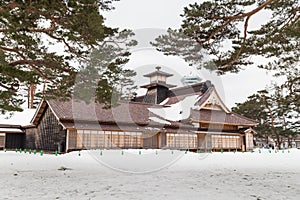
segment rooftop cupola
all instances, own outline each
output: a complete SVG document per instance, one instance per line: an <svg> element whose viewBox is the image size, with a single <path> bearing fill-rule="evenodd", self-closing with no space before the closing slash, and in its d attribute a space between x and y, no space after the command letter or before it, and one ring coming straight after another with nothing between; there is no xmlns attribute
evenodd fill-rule
<svg viewBox="0 0 300 200"><path fill-rule="evenodd" d="M149 103L157 104L161 103L164 99L166 99L168 94L169 88L175 87L176 85L167 84L167 78L172 76L174 75L163 71L161 71L161 66L157 66L155 71L151 73L143 75L145 76L143 77L149 77L150 79L150 83L145 85L141 86L141 88L145 88L147 89L147 93L144 99L144 102Z"/></svg>
<svg viewBox="0 0 300 200"><path fill-rule="evenodd" d="M172 76L174 75L163 71L161 71L161 67L159 66L158 65L155 69L157 70L148 74L145 74L144 77L149 77L150 79L150 84L144 85L140 87L145 88L153 87L155 85L161 85L166 87L169 88L175 87L176 85L167 84L167 78Z"/></svg>

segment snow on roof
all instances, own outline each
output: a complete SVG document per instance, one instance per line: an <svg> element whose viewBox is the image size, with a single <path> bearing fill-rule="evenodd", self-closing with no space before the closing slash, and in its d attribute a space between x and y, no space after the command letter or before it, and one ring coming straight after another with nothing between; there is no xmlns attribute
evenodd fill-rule
<svg viewBox="0 0 300 200"><path fill-rule="evenodd" d="M171 123L165 120L161 119L157 117L149 117L149 119L155 122L157 122L163 124L169 124L170 126Z"/></svg>
<svg viewBox="0 0 300 200"><path fill-rule="evenodd" d="M179 121L185 119L186 119L190 116L190 112L193 107L194 109L194 106L198 99L199 95L192 95L186 97L182 100L176 103L172 104L168 107L154 108L148 108L149 111L158 116L164 119L171 121Z"/></svg>
<svg viewBox="0 0 300 200"><path fill-rule="evenodd" d="M24 126L32 124L30 122L33 117L35 113L36 109L25 109L21 112L13 112L13 115L11 117L7 115L1 115L0 118L0 124L13 125L17 125Z"/></svg>
<svg viewBox="0 0 300 200"><path fill-rule="evenodd" d="M23 131L21 129L17 128L0 128L0 133L5 133L9 132L14 133L23 133Z"/></svg>

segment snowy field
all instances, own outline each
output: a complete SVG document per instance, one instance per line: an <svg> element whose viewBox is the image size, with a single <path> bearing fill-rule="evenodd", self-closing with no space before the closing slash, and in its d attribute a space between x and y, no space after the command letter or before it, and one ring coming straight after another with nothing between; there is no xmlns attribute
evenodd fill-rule
<svg viewBox="0 0 300 200"><path fill-rule="evenodd" d="M226 152L226 153L215 152L211 154L164 150L100 150L76 152L60 155L38 154L9 151L0 151L0 200L11 199L64 199L68 200L103 199L149 199L153 200L160 199L184 200L193 199L276 199L300 199L300 150L293 149L289 151L270 152L267 150L243 153Z"/></svg>

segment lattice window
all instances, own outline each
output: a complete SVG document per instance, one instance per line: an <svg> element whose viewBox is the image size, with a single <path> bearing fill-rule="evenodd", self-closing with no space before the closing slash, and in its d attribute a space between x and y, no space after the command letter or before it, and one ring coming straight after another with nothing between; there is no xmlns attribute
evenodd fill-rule
<svg viewBox="0 0 300 200"><path fill-rule="evenodd" d="M189 134L173 133L167 133L166 136L166 146L169 148L177 148L182 149L197 148L197 134L192 134L194 133Z"/></svg>

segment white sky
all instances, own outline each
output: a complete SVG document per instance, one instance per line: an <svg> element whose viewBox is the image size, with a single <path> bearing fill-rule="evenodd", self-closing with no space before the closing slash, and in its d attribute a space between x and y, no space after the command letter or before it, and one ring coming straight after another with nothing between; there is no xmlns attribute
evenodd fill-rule
<svg viewBox="0 0 300 200"><path fill-rule="evenodd" d="M168 83L180 85L180 80L183 76L192 73L198 75L205 80L211 80L218 90L226 105L230 108L236 103L245 101L247 97L259 90L264 89L266 85L270 85L271 81L278 81L272 75L264 70L256 68L255 66L249 66L244 70L237 74L228 74L219 77L204 70L195 70L195 67L188 66L181 58L173 56L165 56L149 45L149 42L164 32L168 28L179 28L182 20L180 16L183 12L183 8L189 4L195 2L194 0L122 0L119 2L114 3L115 10L103 13L106 19L106 25L113 27L132 29L136 32L136 38L140 43L133 51L127 67L134 69L138 72L136 83L139 85L150 82L147 78L142 77L143 74L153 71L155 66L160 65L163 71L172 72L176 76L169 78ZM253 17L249 23L249 28L256 28L268 18L268 13L262 12L261 14ZM253 58L253 62L261 64L264 60L261 58Z"/></svg>

